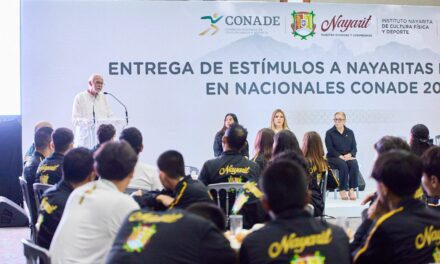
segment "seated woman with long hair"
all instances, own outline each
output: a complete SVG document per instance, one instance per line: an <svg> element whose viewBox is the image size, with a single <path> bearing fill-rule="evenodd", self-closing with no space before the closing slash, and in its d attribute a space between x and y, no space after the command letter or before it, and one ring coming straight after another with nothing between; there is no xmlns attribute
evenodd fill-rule
<svg viewBox="0 0 440 264"><path fill-rule="evenodd" d="M277 109L273 111L271 119L271 126L270 128L275 132L273 133L277 133L283 130L289 129L286 118L284 113L281 109Z"/></svg>
<svg viewBox="0 0 440 264"><path fill-rule="evenodd" d="M252 161L256 162L260 167L261 171L263 171L266 167L272 156L272 151L274 139L274 131L268 128L264 128L259 130L255 139L254 146L254 151L255 155L252 159Z"/></svg>
<svg viewBox="0 0 440 264"><path fill-rule="evenodd" d="M233 124L239 124L237 116L233 113L227 113L225 116L223 123L223 127L216 133L213 146L214 155L215 157L219 157L223 152L222 139L224 135L226 130ZM240 153L245 157L249 157L249 148L247 140L245 146L241 149Z"/></svg>
<svg viewBox="0 0 440 264"><path fill-rule="evenodd" d="M302 151L306 160L308 164L309 175L311 176L312 180L316 180L318 186L321 187L320 185L322 178L325 174L328 174L328 181L327 185L333 188L338 188L339 182L333 174L329 165L327 161L324 156L325 155L321 138L319 134L315 131L305 132L302 143Z"/></svg>

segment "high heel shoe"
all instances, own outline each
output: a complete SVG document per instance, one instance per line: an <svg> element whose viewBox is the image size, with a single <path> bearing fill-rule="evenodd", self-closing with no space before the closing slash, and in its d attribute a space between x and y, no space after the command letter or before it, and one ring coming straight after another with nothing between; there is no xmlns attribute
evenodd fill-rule
<svg viewBox="0 0 440 264"><path fill-rule="evenodd" d="M348 193L350 200L356 200L357 198L357 197L353 189L350 189L349 191L349 195Z"/></svg>
<svg viewBox="0 0 440 264"><path fill-rule="evenodd" d="M341 190L340 192L339 190L339 195L342 201L343 200L347 200L350 198L347 196L347 192L345 190Z"/></svg>

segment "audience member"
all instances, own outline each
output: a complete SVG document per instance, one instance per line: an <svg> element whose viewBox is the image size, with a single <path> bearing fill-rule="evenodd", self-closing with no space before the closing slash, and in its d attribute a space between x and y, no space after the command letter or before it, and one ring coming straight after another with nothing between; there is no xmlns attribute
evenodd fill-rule
<svg viewBox="0 0 440 264"><path fill-rule="evenodd" d="M23 162L26 167L26 163L31 161L33 155L36 150L35 145L35 143L33 143L28 149L24 156ZM43 127L47 127L52 128L52 126L49 122L45 121L44 121L37 123L34 128L34 132L35 134L37 130Z"/></svg>
<svg viewBox="0 0 440 264"><path fill-rule="evenodd" d="M164 189L159 179L159 176L156 167L149 165L138 160L138 161L135 167L133 178L129 184L129 187L137 188L150 191L153 190L159 190ZM119 139L127 141L137 154L138 156L142 152L144 148L143 143L143 138L141 133L136 127L130 127L132 128L127 128L122 131Z"/></svg>
<svg viewBox="0 0 440 264"><path fill-rule="evenodd" d="M95 179L95 175L93 169L94 160L91 151L85 148L76 148L67 152L64 158L63 169L63 177L61 181L54 186L50 188L43 194L39 212L37 227L37 244L42 247L49 249L53 236L62 216L68 197L73 190Z"/></svg>
<svg viewBox="0 0 440 264"><path fill-rule="evenodd" d="M57 183L61 180L62 176L62 169L63 165L64 155L69 149L73 148L73 143L74 137L73 133L70 129L66 128L57 128L52 134L52 143L54 147L54 151L52 155L44 159L40 164L37 171L35 182L52 185Z"/></svg>
<svg viewBox="0 0 440 264"><path fill-rule="evenodd" d="M393 150L380 155L373 166L372 177L376 180L378 196L376 210L369 212L369 221L373 221L373 227L363 235L363 244L353 251L354 263L427 263L439 261L438 239L440 232L440 215L436 212L427 208L424 203L413 198L414 193L420 184L423 171L423 164L417 156L409 152L401 150Z"/></svg>
<svg viewBox="0 0 440 264"><path fill-rule="evenodd" d="M264 208L268 211L272 218L264 227L250 234L245 238L240 250L240 264L255 263L303 263L321 263L325 262L332 263L350 263L350 256L347 236L341 228L315 220L304 209L310 199L307 189L307 179L306 174L302 166L293 161L282 159L277 159L266 169L262 176L263 202Z"/></svg>
<svg viewBox="0 0 440 264"><path fill-rule="evenodd" d="M425 151L422 157L424 171L422 179L422 184L424 188L428 195L432 198L432 202L428 202L428 206L438 210L440 210L440 151L440 147L434 146Z"/></svg>
<svg viewBox="0 0 440 264"><path fill-rule="evenodd" d="M273 111L271 119L271 124L270 128L274 131L275 134L283 130L288 129L289 129L286 118L284 113L281 109L277 109Z"/></svg>
<svg viewBox="0 0 440 264"><path fill-rule="evenodd" d="M275 134L274 141L272 156L272 157L282 152L291 150L298 153L302 153L301 149L300 149L298 141L295 135L292 131L288 130L283 130Z"/></svg>
<svg viewBox="0 0 440 264"><path fill-rule="evenodd" d="M222 139L224 135L226 130L233 124L239 124L237 116L233 113L229 113L225 116L224 120L222 129L221 129L216 133L213 146L214 153L214 157L220 157L224 150L223 147ZM248 157L249 157L249 146L247 140L245 144L239 151L243 156Z"/></svg>
<svg viewBox="0 0 440 264"><path fill-rule="evenodd" d="M327 184L326 189L334 189L339 187L339 181L333 173L324 155L324 151L322 141L320 136L316 131L312 131L304 134L302 145L302 151L306 160L308 164L308 173L312 181L316 181L319 188L321 188L321 182L327 173Z"/></svg>
<svg viewBox="0 0 440 264"><path fill-rule="evenodd" d="M97 134L98 144L93 147L92 150L94 152L103 144L108 141L112 141L114 137L116 132L115 127L111 124L102 124L98 127Z"/></svg>
<svg viewBox="0 0 440 264"><path fill-rule="evenodd" d="M236 259L235 252L231 249L229 241L225 237L221 230L216 227L213 222L205 219L212 217L211 212L202 212L198 209L193 211L195 214L182 210L174 209L163 212L152 212L144 209L130 214L122 226L114 242L111 250L107 258L106 263L112 264L123 263L161 263L172 264L176 263L213 264L236 264ZM195 215L201 213L201 216Z"/></svg>
<svg viewBox="0 0 440 264"><path fill-rule="evenodd" d="M180 208L184 209L190 205L197 202L213 202L209 195L207 187L201 182L197 180L193 180L190 175L185 176L184 161L183 156L178 152L174 150L170 150L161 154L158 159L157 164L159 168L159 177L161 182L165 189L160 192L149 192L143 193L140 198L135 195L135 198L142 207L147 206L156 210L162 210L168 208Z"/></svg>
<svg viewBox="0 0 440 264"><path fill-rule="evenodd" d="M411 151L418 156L421 156L432 144L430 143L429 134L429 130L425 125L421 124L417 124L411 128L409 143L410 145Z"/></svg>
<svg viewBox="0 0 440 264"><path fill-rule="evenodd" d="M30 204L28 209L30 214L31 222L36 224L37 218L36 204L35 200L33 188L33 184L35 183L37 170L39 165L44 159L52 154L51 141L51 135L54 130L50 127L42 127L35 131L34 138L34 142L35 150L32 155L31 159L26 163L23 170L23 174L24 178L27 182L27 188L29 191Z"/></svg>
<svg viewBox="0 0 440 264"><path fill-rule="evenodd" d="M127 142L109 142L103 145L95 154L95 170L100 179L89 183L74 190L68 200L60 223L54 235L50 248L50 252L53 263L68 263L73 261L79 263L103 263L117 233L124 220L130 212L139 208L138 204L128 195L123 193L132 178L137 159L137 155Z"/></svg>
<svg viewBox="0 0 440 264"><path fill-rule="evenodd" d="M358 187L358 179L359 167L356 159L357 149L357 145L353 131L345 126L346 122L346 116L344 112L336 112L334 115L334 126L326 132L325 141L326 147L328 152L327 157L329 163L332 168L339 170L340 191L339 193L342 200L356 200L356 196L353 190ZM348 190L348 196L346 195Z"/></svg>
<svg viewBox="0 0 440 264"><path fill-rule="evenodd" d="M268 128L264 128L260 130L259 131L255 139L254 146L254 156L251 161L253 161L259 165L261 171L263 171L267 165L271 158L274 139L274 131Z"/></svg>
<svg viewBox="0 0 440 264"><path fill-rule="evenodd" d="M354 238L350 245L351 249L354 250L359 247L360 247L363 242L362 240L365 233L371 228L372 222L371 220L368 220L368 215L375 211L378 204L377 197L377 192L373 192L365 197L361 203L362 206L370 202L370 207L363 210L361 214L362 222L355 233ZM390 136L384 136L378 141L374 144L374 148L376 151L377 156L392 150L404 150L409 152L410 148L407 142L405 142L402 138L398 137Z"/></svg>
<svg viewBox="0 0 440 264"><path fill-rule="evenodd" d="M199 180L203 182L206 185L224 182L245 182L249 180L254 180L258 179L260 172L259 166L254 162L249 160L239 153L240 150L245 144L247 137L247 131L242 125L234 124L227 129L223 138L224 151L220 157L206 161L203 166L199 175Z"/></svg>
<svg viewBox="0 0 440 264"><path fill-rule="evenodd" d="M312 178L309 174L306 174L308 184L308 188L311 193L311 197L310 204L314 207L314 212L313 216L321 216L324 210L325 205L323 201L322 195L317 183L316 179ZM286 151L280 153L272 158L272 162L275 162L277 160L282 160L284 159L296 162L297 164L301 165L302 169L307 172L309 170L308 165L304 157L301 152L291 151Z"/></svg>
<svg viewBox="0 0 440 264"><path fill-rule="evenodd" d="M398 149L403 150L410 151L410 147L407 142L405 142L402 138L398 137L390 136L384 136L378 141L374 144L374 150L375 148L377 154L379 155L389 151Z"/></svg>
<svg viewBox="0 0 440 264"><path fill-rule="evenodd" d="M429 138L429 129L425 125L421 124L417 124L411 128L409 142L411 150L413 153L420 157L424 152L432 146L432 143ZM435 203L437 202L435 197L429 197L423 189L421 185L415 193L415 197L422 200L426 201L429 203Z"/></svg>

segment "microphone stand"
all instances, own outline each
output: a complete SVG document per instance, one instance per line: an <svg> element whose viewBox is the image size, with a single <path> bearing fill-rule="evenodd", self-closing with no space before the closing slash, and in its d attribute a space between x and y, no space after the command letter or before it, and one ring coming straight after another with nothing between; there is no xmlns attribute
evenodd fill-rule
<svg viewBox="0 0 440 264"><path fill-rule="evenodd" d="M124 103L123 103L115 96L111 93L107 92L102 92L106 95L110 95L111 96L124 107L125 110L126 122L127 127L129 122L128 116L128 113L127 108Z"/></svg>

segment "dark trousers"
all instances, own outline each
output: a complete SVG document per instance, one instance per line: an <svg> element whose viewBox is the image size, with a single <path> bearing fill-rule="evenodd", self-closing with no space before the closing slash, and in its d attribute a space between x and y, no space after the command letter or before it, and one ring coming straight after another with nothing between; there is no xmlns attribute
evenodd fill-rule
<svg viewBox="0 0 440 264"><path fill-rule="evenodd" d="M348 190L352 188L356 188L358 185L358 180L357 176L359 169L358 164L356 159L347 161L345 161L339 158L328 158L328 161L332 169L337 169L339 172L339 178L340 184L339 189L342 190Z"/></svg>

